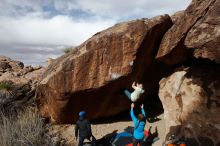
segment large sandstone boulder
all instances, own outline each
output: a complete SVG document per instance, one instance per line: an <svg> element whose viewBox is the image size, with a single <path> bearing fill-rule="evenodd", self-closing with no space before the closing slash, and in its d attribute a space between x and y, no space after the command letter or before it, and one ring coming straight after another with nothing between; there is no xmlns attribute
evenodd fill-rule
<svg viewBox="0 0 220 146"><path fill-rule="evenodd" d="M163 35L171 27L172 23L170 16L166 15L164 16L160 16L149 20L145 19L137 20L118 24L108 29L98 33L81 45L65 55L53 61L49 66L37 90L37 96L39 100L39 105L42 115L50 118L52 122L63 123L69 123L75 121L78 117L78 112L81 110L87 110L89 119L92 119L114 115L128 108L129 108L129 100L123 95L123 91L125 88L129 88L133 81L141 79L145 70L153 61Z"/></svg>
<svg viewBox="0 0 220 146"><path fill-rule="evenodd" d="M164 36L157 55L157 58L169 64L176 64L184 62L193 57L200 58L206 58L214 61L220 64L220 40L219 42L220 36L220 13L219 9L220 5L220 0L194 0L191 4L184 12L184 14L178 14L182 17L174 17L174 24L170 30Z"/></svg>
<svg viewBox="0 0 220 146"><path fill-rule="evenodd" d="M189 143L190 146L198 146L199 142L204 146L212 146L220 144L220 115L219 117L220 109L220 66L211 64L207 65L200 65L196 64L195 66L181 69L175 72L168 77L161 80L160 83L159 96L162 102L164 110L164 116L166 124L166 134L170 132L171 129L180 126L180 132L175 136L180 137L184 136Z"/></svg>
<svg viewBox="0 0 220 146"><path fill-rule="evenodd" d="M190 30L187 35L185 40L185 44L187 48L191 48L194 50L193 55L197 58L207 58L214 61L218 63L220 63L220 14L220 1L218 0L214 0L216 1L210 1L210 5L203 17L198 20Z"/></svg>
<svg viewBox="0 0 220 146"><path fill-rule="evenodd" d="M176 12L171 16L171 17L173 24L177 23L184 15L185 10L184 12L184 10Z"/></svg>

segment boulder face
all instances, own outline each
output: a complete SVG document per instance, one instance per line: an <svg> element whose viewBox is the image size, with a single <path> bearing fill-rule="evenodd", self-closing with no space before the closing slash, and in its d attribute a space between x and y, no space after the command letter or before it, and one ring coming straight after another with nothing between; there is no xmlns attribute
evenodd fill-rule
<svg viewBox="0 0 220 146"><path fill-rule="evenodd" d="M157 54L157 58L168 64L177 64L182 63L186 61L192 57L200 58L204 58L212 60L220 64L220 41L219 43L220 35L220 13L219 9L220 5L220 0L204 0L202 1L198 0L194 0L190 5L184 12L184 14L178 14L182 17L173 17L174 21L174 25L172 27L165 35L161 43L160 48Z"/></svg>
<svg viewBox="0 0 220 146"><path fill-rule="evenodd" d="M185 10L184 12L184 10L180 11L179 11L173 14L171 17L173 24L177 23L184 15Z"/></svg>
<svg viewBox="0 0 220 146"><path fill-rule="evenodd" d="M39 86L38 87L36 96L39 100L39 105L42 115L49 118L52 122L61 123L70 123L76 121L80 110L86 110L90 119L94 119L102 117L106 117L114 115L128 108L129 106L129 101L123 93L124 88L129 88L134 80L140 80L142 77L145 70L153 61L159 47L159 44L165 32L173 25L169 15L159 16L152 19L142 19L118 24L108 29L98 33L81 45L69 53L53 61L47 69Z"/></svg>
<svg viewBox="0 0 220 146"><path fill-rule="evenodd" d="M197 65L186 68L181 69L175 72L168 77L161 80L160 83L159 96L162 102L164 110L164 115L166 126L166 133L170 133L171 127L176 128L180 126L180 131L177 135L178 138L184 136L190 145L197 146L200 142L202 145L213 146L220 142L219 140L220 134L220 116L218 116L220 112L220 74L220 65Z"/></svg>
<svg viewBox="0 0 220 146"><path fill-rule="evenodd" d="M185 45L189 48L193 48L194 50L193 55L197 58L207 58L214 61L218 63L220 63L220 41L219 43L220 37L220 9L219 11L220 5L220 1L216 0L216 1L211 2L209 8L206 13L202 18L201 20L196 22L195 24L188 33L185 40Z"/></svg>

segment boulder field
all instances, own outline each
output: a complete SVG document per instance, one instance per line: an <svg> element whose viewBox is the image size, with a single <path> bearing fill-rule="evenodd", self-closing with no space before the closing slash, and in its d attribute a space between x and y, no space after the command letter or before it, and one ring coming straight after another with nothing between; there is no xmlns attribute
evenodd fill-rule
<svg viewBox="0 0 220 146"><path fill-rule="evenodd" d="M38 104L42 116L49 118L52 123L72 123L77 120L79 111L86 110L90 119L98 119L115 115L129 108L129 101L123 93L123 89L129 89L133 81L143 82L146 92L142 100L147 101L150 96L154 93L158 95L162 103L164 110L164 118L166 122L166 133L170 132L171 127L180 127L179 136L183 135L192 139L193 146L198 145L202 143L211 146L220 144L220 121L219 117L220 91L219 65L220 61L220 0L193 0L186 10L176 13L172 16L165 15L156 17L149 19L142 19L120 23L96 34L70 52L52 61L45 71L37 88L36 96L38 100Z"/></svg>

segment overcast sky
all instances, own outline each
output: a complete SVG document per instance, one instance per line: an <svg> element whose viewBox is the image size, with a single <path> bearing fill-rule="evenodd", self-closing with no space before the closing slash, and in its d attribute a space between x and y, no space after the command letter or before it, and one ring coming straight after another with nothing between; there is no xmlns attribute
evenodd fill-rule
<svg viewBox="0 0 220 146"><path fill-rule="evenodd" d="M55 58L59 56L63 53L63 48L70 46L76 46L83 42L97 32L107 28L119 22L140 18L150 18L157 15L164 14L172 14L177 11L185 9L192 0L0 0L0 55L4 55L24 62L27 65L31 64L36 65L43 64L47 58Z"/></svg>

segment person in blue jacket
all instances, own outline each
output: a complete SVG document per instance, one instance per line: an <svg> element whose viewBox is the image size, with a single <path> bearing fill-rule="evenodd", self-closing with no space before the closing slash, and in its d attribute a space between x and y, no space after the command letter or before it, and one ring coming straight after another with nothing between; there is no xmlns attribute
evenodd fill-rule
<svg viewBox="0 0 220 146"><path fill-rule="evenodd" d="M137 146L138 143L142 146L142 144L144 137L144 130L146 123L146 115L144 110L144 106L142 103L141 107L141 111L142 113L138 115L138 117L137 119L134 113L134 109L133 111L135 104L133 103L132 102L131 107L130 114L133 122L134 124L133 140L133 146Z"/></svg>

